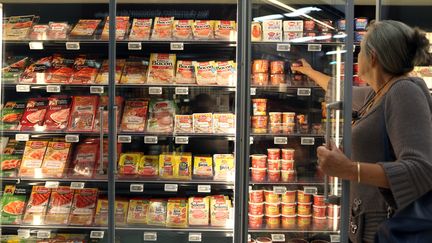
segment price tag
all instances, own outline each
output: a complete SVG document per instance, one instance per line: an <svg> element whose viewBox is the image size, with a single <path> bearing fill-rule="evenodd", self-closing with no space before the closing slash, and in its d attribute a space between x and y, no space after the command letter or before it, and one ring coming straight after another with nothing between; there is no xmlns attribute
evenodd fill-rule
<svg viewBox="0 0 432 243"><path fill-rule="evenodd" d="M314 195L317 194L318 190L317 187L311 187L305 186L304 189L304 193L306 194L310 194Z"/></svg>
<svg viewBox="0 0 432 243"><path fill-rule="evenodd" d="M57 181L46 181L45 186L47 188L53 189L58 188L60 183Z"/></svg>
<svg viewBox="0 0 432 243"><path fill-rule="evenodd" d="M46 88L46 92L51 93L58 93L62 90L61 89L60 85L47 85Z"/></svg>
<svg viewBox="0 0 432 243"><path fill-rule="evenodd" d="M104 237L104 231L91 231L90 236L90 238L95 239L103 239Z"/></svg>
<svg viewBox="0 0 432 243"><path fill-rule="evenodd" d="M189 242L201 242L202 240L202 234L200 233L189 233L189 238L188 236Z"/></svg>
<svg viewBox="0 0 432 243"><path fill-rule="evenodd" d="M252 240L251 241L251 236L252 235L248 234L248 241L251 242Z"/></svg>
<svg viewBox="0 0 432 243"><path fill-rule="evenodd" d="M44 49L43 44L43 42L29 42L29 46L30 50L42 50Z"/></svg>
<svg viewBox="0 0 432 243"><path fill-rule="evenodd" d="M80 43L78 42L66 42L66 50L80 50Z"/></svg>
<svg viewBox="0 0 432 243"><path fill-rule="evenodd" d="M288 138L286 137L275 137L274 140L274 144L277 145L284 145L288 143Z"/></svg>
<svg viewBox="0 0 432 243"><path fill-rule="evenodd" d="M189 137L181 136L183 137L175 137L175 143L178 144L188 144L189 142Z"/></svg>
<svg viewBox="0 0 432 243"><path fill-rule="evenodd" d="M144 232L144 241L157 241L157 233L155 232Z"/></svg>
<svg viewBox="0 0 432 243"><path fill-rule="evenodd" d="M189 94L188 89L188 87L176 87L175 90L175 94L178 95L187 95Z"/></svg>
<svg viewBox="0 0 432 243"><path fill-rule="evenodd" d="M211 191L211 185L198 185L198 187L197 191L200 193L210 193Z"/></svg>
<svg viewBox="0 0 432 243"><path fill-rule="evenodd" d="M102 86L90 86L90 93L93 94L103 94L104 92L104 87Z"/></svg>
<svg viewBox="0 0 432 243"><path fill-rule="evenodd" d="M144 190L144 185L142 184L131 184L130 187L130 192L143 192Z"/></svg>
<svg viewBox="0 0 432 243"><path fill-rule="evenodd" d="M273 188L273 192L277 194L283 194L287 191L286 187L282 186L274 186Z"/></svg>
<svg viewBox="0 0 432 243"><path fill-rule="evenodd" d="M30 85L16 85L16 92L30 92Z"/></svg>
<svg viewBox="0 0 432 243"><path fill-rule="evenodd" d="M320 44L308 44L308 51L313 52L317 52L322 50L322 45Z"/></svg>
<svg viewBox="0 0 432 243"><path fill-rule="evenodd" d="M147 144L157 144L158 142L158 137L156 136L145 136L144 139L144 143Z"/></svg>
<svg viewBox="0 0 432 243"><path fill-rule="evenodd" d="M178 184L165 184L164 187L164 191L169 192L177 192L178 190Z"/></svg>
<svg viewBox="0 0 432 243"><path fill-rule="evenodd" d="M314 145L315 143L315 138L311 137L301 137L301 145Z"/></svg>
<svg viewBox="0 0 432 243"><path fill-rule="evenodd" d="M132 139L132 137L127 135L119 135L117 140L119 144L120 143L131 143Z"/></svg>
<svg viewBox="0 0 432 243"><path fill-rule="evenodd" d="M46 239L50 238L51 234L51 232L47 230L41 230L37 232L37 238L40 239Z"/></svg>
<svg viewBox="0 0 432 243"><path fill-rule="evenodd" d="M336 243L340 242L340 235L330 235L330 240L332 243Z"/></svg>
<svg viewBox="0 0 432 243"><path fill-rule="evenodd" d="M252 137L250 137L250 144L253 144L254 142L254 138Z"/></svg>
<svg viewBox="0 0 432 243"><path fill-rule="evenodd" d="M79 141L79 135L75 135L69 134L65 136L65 141L69 143L78 143Z"/></svg>
<svg viewBox="0 0 432 243"><path fill-rule="evenodd" d="M15 136L15 140L18 141L29 141L30 135L28 134L16 134Z"/></svg>
<svg viewBox="0 0 432 243"><path fill-rule="evenodd" d="M162 93L162 87L149 87L149 94L152 95L161 95Z"/></svg>
<svg viewBox="0 0 432 243"><path fill-rule="evenodd" d="M83 182L71 182L70 187L72 189L83 189L85 187L85 183Z"/></svg>
<svg viewBox="0 0 432 243"><path fill-rule="evenodd" d="M141 42L129 42L128 45L128 50L142 50L142 47Z"/></svg>
<svg viewBox="0 0 432 243"><path fill-rule="evenodd" d="M170 43L170 49L174 51L183 51L184 49L184 43L178 42L174 42Z"/></svg>
<svg viewBox="0 0 432 243"><path fill-rule="evenodd" d="M285 235L283 234L271 234L272 242L285 242Z"/></svg>
<svg viewBox="0 0 432 243"><path fill-rule="evenodd" d="M291 45L289 44L277 44L277 51L280 52L289 52L290 50Z"/></svg>
<svg viewBox="0 0 432 243"><path fill-rule="evenodd" d="M309 88L298 88L297 91L297 96L311 96L311 89Z"/></svg>
<svg viewBox="0 0 432 243"><path fill-rule="evenodd" d="M256 88L251 88L250 90L250 94L251 96L255 96L256 94Z"/></svg>
<svg viewBox="0 0 432 243"><path fill-rule="evenodd" d="M27 239L30 238L30 230L28 229L18 229L17 232L19 238Z"/></svg>

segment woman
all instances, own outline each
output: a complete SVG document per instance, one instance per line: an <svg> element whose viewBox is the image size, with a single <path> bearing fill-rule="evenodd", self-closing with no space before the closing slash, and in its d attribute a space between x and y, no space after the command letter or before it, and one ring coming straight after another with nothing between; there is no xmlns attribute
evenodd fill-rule
<svg viewBox="0 0 432 243"><path fill-rule="evenodd" d="M353 108L354 120L352 128L352 160L348 158L333 144L331 149L321 146L316 150L320 168L328 175L351 181L349 236L352 242L372 242L380 224L387 218L392 209L401 210L432 189L432 100L428 89L423 80L407 76L414 66L427 60L431 56L428 52L429 43L423 32L411 28L400 22L390 20L372 23L361 45L361 50L358 57L359 77L368 83L369 87L353 88ZM327 91L327 96L332 92L333 80L329 77L312 69L304 60L302 67L291 68L308 76Z"/></svg>

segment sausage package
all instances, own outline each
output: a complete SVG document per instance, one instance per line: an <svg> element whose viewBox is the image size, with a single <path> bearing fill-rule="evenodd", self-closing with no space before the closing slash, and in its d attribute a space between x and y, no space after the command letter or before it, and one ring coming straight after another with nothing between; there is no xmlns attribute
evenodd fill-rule
<svg viewBox="0 0 432 243"><path fill-rule="evenodd" d="M147 214L149 205L149 201L148 200L140 199L131 199L129 202L129 208L127 216L127 224L146 224L147 222Z"/></svg>
<svg viewBox="0 0 432 243"><path fill-rule="evenodd" d="M69 97L65 96L58 96L48 98L48 108L45 116L44 127L46 131L63 131L67 126L69 118L70 112L70 104L71 102Z"/></svg>
<svg viewBox="0 0 432 243"><path fill-rule="evenodd" d="M29 201L28 202L26 207L26 211L23 218L23 224L38 225L43 225L48 204L51 193L51 189L47 188L43 186L33 186Z"/></svg>
<svg viewBox="0 0 432 243"><path fill-rule="evenodd" d="M64 22L49 22L48 37L49 40L63 40L67 39L67 35L69 30L70 30L70 26L68 23Z"/></svg>
<svg viewBox="0 0 432 243"><path fill-rule="evenodd" d="M49 142L44 158L42 165L42 174L47 178L62 178L70 155L71 145L70 143L62 142Z"/></svg>
<svg viewBox="0 0 432 243"><path fill-rule="evenodd" d="M20 83L30 84L33 83L41 84L45 83L49 75L48 72L52 65L52 56L47 56L49 57L44 57L32 62L29 66L26 67L20 78Z"/></svg>
<svg viewBox="0 0 432 243"><path fill-rule="evenodd" d="M174 17L156 17L154 21L153 33L152 34L151 39L154 40L171 40L172 38L172 31L174 19Z"/></svg>
<svg viewBox="0 0 432 243"><path fill-rule="evenodd" d="M174 132L178 134L187 133L192 133L194 132L193 121L193 115L176 115L175 118L175 130Z"/></svg>
<svg viewBox="0 0 432 243"><path fill-rule="evenodd" d="M236 40L236 23L235 21L219 20L217 21L215 21L215 39L224 40Z"/></svg>
<svg viewBox="0 0 432 243"><path fill-rule="evenodd" d="M19 80L21 75L29 64L29 58L24 56L8 56L4 61L2 71L2 81L5 83L18 83Z"/></svg>
<svg viewBox="0 0 432 243"><path fill-rule="evenodd" d="M138 58L131 58L126 61L123 73L121 77L120 82L122 84L143 84L147 82L147 77L148 65L149 65L148 61L143 60Z"/></svg>
<svg viewBox="0 0 432 243"><path fill-rule="evenodd" d="M89 59L86 55L79 55L79 56L75 58L74 65L73 64L74 70L74 72L71 79L71 83L76 84L90 84L94 83L100 67L100 63L93 59Z"/></svg>
<svg viewBox="0 0 432 243"><path fill-rule="evenodd" d="M148 225L161 226L166 226L167 210L167 204L166 200L160 199L151 199L149 203L148 211L147 216L147 223Z"/></svg>
<svg viewBox="0 0 432 243"><path fill-rule="evenodd" d="M176 83L181 84L195 84L196 82L194 67L193 63L192 61L178 60L177 63L176 77L175 78Z"/></svg>
<svg viewBox="0 0 432 243"><path fill-rule="evenodd" d="M109 66L109 60L104 60L102 64L101 68L96 78L95 84L108 84ZM115 82L118 83L120 82L121 77L123 69L125 65L125 59L117 59L116 61L116 65Z"/></svg>
<svg viewBox="0 0 432 243"><path fill-rule="evenodd" d="M48 206L48 210L45 219L45 224L64 225L68 225L68 219L72 205L74 194L74 190L67 186L61 186L52 190L50 201Z"/></svg>
<svg viewBox="0 0 432 243"><path fill-rule="evenodd" d="M171 54L153 53L150 55L150 59L149 68L147 82L150 83L168 84L174 82L175 72L176 54Z"/></svg>
<svg viewBox="0 0 432 243"><path fill-rule="evenodd" d="M175 177L175 173L174 169L175 165L175 154L171 153L163 153L159 155L159 174L160 178L167 179L172 179Z"/></svg>
<svg viewBox="0 0 432 243"><path fill-rule="evenodd" d="M142 155L141 153L124 153L120 155L120 157L118 167L118 172L120 176L133 176L137 175L138 171L138 166L141 159Z"/></svg>
<svg viewBox="0 0 432 243"><path fill-rule="evenodd" d="M209 40L214 38L214 21L210 20L195 20L194 24L193 25L193 35L195 40Z"/></svg>
<svg viewBox="0 0 432 243"><path fill-rule="evenodd" d="M141 157L141 158L138 165L138 175L140 176L151 177L155 177L159 175L159 156L155 155L145 155Z"/></svg>
<svg viewBox="0 0 432 243"><path fill-rule="evenodd" d="M204 62L200 62L194 61L193 63L195 71L196 80L198 85L216 85L217 83L217 76L216 63L213 61Z"/></svg>
<svg viewBox="0 0 432 243"><path fill-rule="evenodd" d="M120 130L123 132L143 132L145 129L148 110L148 100L142 99L134 99L125 101L125 107L122 118Z"/></svg>
<svg viewBox="0 0 432 243"><path fill-rule="evenodd" d="M21 120L21 131L31 131L35 130L38 131L43 130L43 124L48 105L48 99L44 98L33 98L28 100L23 116Z"/></svg>
<svg viewBox="0 0 432 243"><path fill-rule="evenodd" d="M116 39L119 40L124 40L127 32L129 28L129 16L117 16L116 19ZM105 23L102 33L101 38L103 40L108 40L109 38L109 17L107 17Z"/></svg>
<svg viewBox="0 0 432 243"><path fill-rule="evenodd" d="M98 104L98 96L74 96L73 98L70 118L68 126L68 131L73 132L89 132L93 130L94 121Z"/></svg>
<svg viewBox="0 0 432 243"><path fill-rule="evenodd" d="M8 101L1 110L0 117L0 129L4 131L15 131L20 129L20 122L22 118L26 106L26 102L22 101Z"/></svg>
<svg viewBox="0 0 432 243"><path fill-rule="evenodd" d="M39 17L34 15L27 15L25 16L13 16L6 18L5 17L3 21L4 35L4 39L7 40L25 40L30 30L34 23L38 21Z"/></svg>
<svg viewBox="0 0 432 243"><path fill-rule="evenodd" d="M194 156L194 162L193 167L194 165L193 174L195 177L206 178L212 178L213 176L213 161L211 156Z"/></svg>
<svg viewBox="0 0 432 243"><path fill-rule="evenodd" d="M70 176L74 178L90 178L93 176L95 169L95 165L98 157L99 147L99 143L88 143L84 142L84 143L79 144L75 150L75 157L72 163L71 167Z"/></svg>
<svg viewBox="0 0 432 243"><path fill-rule="evenodd" d="M175 155L175 161L174 166L175 164L174 171L174 177L177 179L184 180L188 180L192 179L192 154L190 153L179 153Z"/></svg>
<svg viewBox="0 0 432 243"><path fill-rule="evenodd" d="M194 113L193 116L194 132L197 133L213 133L213 117L212 113Z"/></svg>
<svg viewBox="0 0 432 243"><path fill-rule="evenodd" d="M129 38L130 41L138 41L149 40L151 32L152 24L153 19L140 19L134 18L133 20Z"/></svg>
<svg viewBox="0 0 432 243"><path fill-rule="evenodd" d="M173 38L176 40L190 40L193 38L192 33L192 26L194 22L193 20L174 20L173 27Z"/></svg>
<svg viewBox="0 0 432 243"><path fill-rule="evenodd" d="M46 82L47 83L54 83L65 84L69 83L72 76L74 70L73 69L74 60L66 58L61 55L57 54L54 54L52 58L51 68L48 71L48 76Z"/></svg>
<svg viewBox="0 0 432 243"><path fill-rule="evenodd" d="M48 25L33 25L32 29L31 30L29 35L29 39L34 40L46 40L47 38L47 34L49 27Z"/></svg>
<svg viewBox="0 0 432 243"><path fill-rule="evenodd" d="M98 193L98 189L94 188L87 188L85 189L80 189L75 191L73 202L69 219L69 225L89 226L92 224L97 203Z"/></svg>
<svg viewBox="0 0 432 243"><path fill-rule="evenodd" d="M233 181L235 176L235 172L234 167L235 167L234 158L233 154L215 154L213 155L214 167L214 180L219 181Z"/></svg>
<svg viewBox="0 0 432 243"><path fill-rule="evenodd" d="M217 113L213 114L213 120L214 132L217 133L224 133L231 134L235 132L235 115L231 113Z"/></svg>
<svg viewBox="0 0 432 243"><path fill-rule="evenodd" d="M218 61L216 64L216 68L217 74L216 81L218 85L225 86L231 86L236 84L237 78L237 67L235 62L233 61Z"/></svg>
<svg viewBox="0 0 432 243"><path fill-rule="evenodd" d="M85 38L83 39L93 38L96 30L101 22L101 20L95 19L80 19L70 33L69 37L72 38L78 39Z"/></svg>
<svg viewBox="0 0 432 243"><path fill-rule="evenodd" d="M26 142L26 144L19 173L19 177L33 177L41 175L41 168L45 153L48 145L48 141L31 140Z"/></svg>
<svg viewBox="0 0 432 243"><path fill-rule="evenodd" d="M174 129L174 119L177 108L176 104L171 100L151 100L149 110L149 118L147 126L147 131L155 133L172 133Z"/></svg>
<svg viewBox="0 0 432 243"><path fill-rule="evenodd" d="M0 200L1 208L1 220L2 224L7 225L20 225L22 221L22 217L25 211L26 201L26 190L16 188L16 185L5 185L4 190L2 196Z"/></svg>
<svg viewBox="0 0 432 243"><path fill-rule="evenodd" d="M226 227L230 224L230 220L231 220L230 216L231 206L232 208L231 202L228 198L228 197L221 195L214 195L210 197L210 222L211 226L220 227Z"/></svg>
<svg viewBox="0 0 432 243"><path fill-rule="evenodd" d="M190 226L207 226L209 223L209 198L207 197L190 197L188 201L189 218L188 221Z"/></svg>
<svg viewBox="0 0 432 243"><path fill-rule="evenodd" d="M188 204L187 199L183 198L171 198L168 200L167 209L167 215L166 226L169 227L177 227L186 228L188 225Z"/></svg>

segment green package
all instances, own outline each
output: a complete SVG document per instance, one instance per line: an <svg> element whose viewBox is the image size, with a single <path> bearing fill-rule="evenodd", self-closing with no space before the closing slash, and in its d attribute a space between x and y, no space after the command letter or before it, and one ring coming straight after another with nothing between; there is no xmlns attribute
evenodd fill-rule
<svg viewBox="0 0 432 243"><path fill-rule="evenodd" d="M7 102L6 104L1 111L0 116L0 130L18 130L19 128L20 121L24 112L25 106L26 108L26 103L20 101L16 102L10 101L12 102Z"/></svg>
<svg viewBox="0 0 432 243"><path fill-rule="evenodd" d="M19 168L21 163L22 155L12 154L14 155L5 154L1 154L0 157L0 176L5 178L16 177Z"/></svg>
<svg viewBox="0 0 432 243"><path fill-rule="evenodd" d="M22 217L24 213L26 198L25 191L21 192L15 189L14 186L5 186L5 191L1 200L1 220L2 224L6 225L21 224Z"/></svg>

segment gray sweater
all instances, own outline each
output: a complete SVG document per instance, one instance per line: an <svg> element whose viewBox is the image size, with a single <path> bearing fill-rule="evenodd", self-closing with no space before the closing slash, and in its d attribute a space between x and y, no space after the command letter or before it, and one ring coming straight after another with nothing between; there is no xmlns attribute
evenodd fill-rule
<svg viewBox="0 0 432 243"><path fill-rule="evenodd" d="M432 189L432 100L428 88L422 79L416 78L407 78L396 81L377 105L352 126L352 160L369 163L378 163L383 167L390 184L390 189L384 189L355 182L350 183L350 214L349 234L352 242L373 242L374 236L380 224L386 219L388 204L398 210L402 209ZM361 108L373 94L371 87L353 88L353 110L355 111ZM332 82L330 82L328 90L332 93Z"/></svg>

